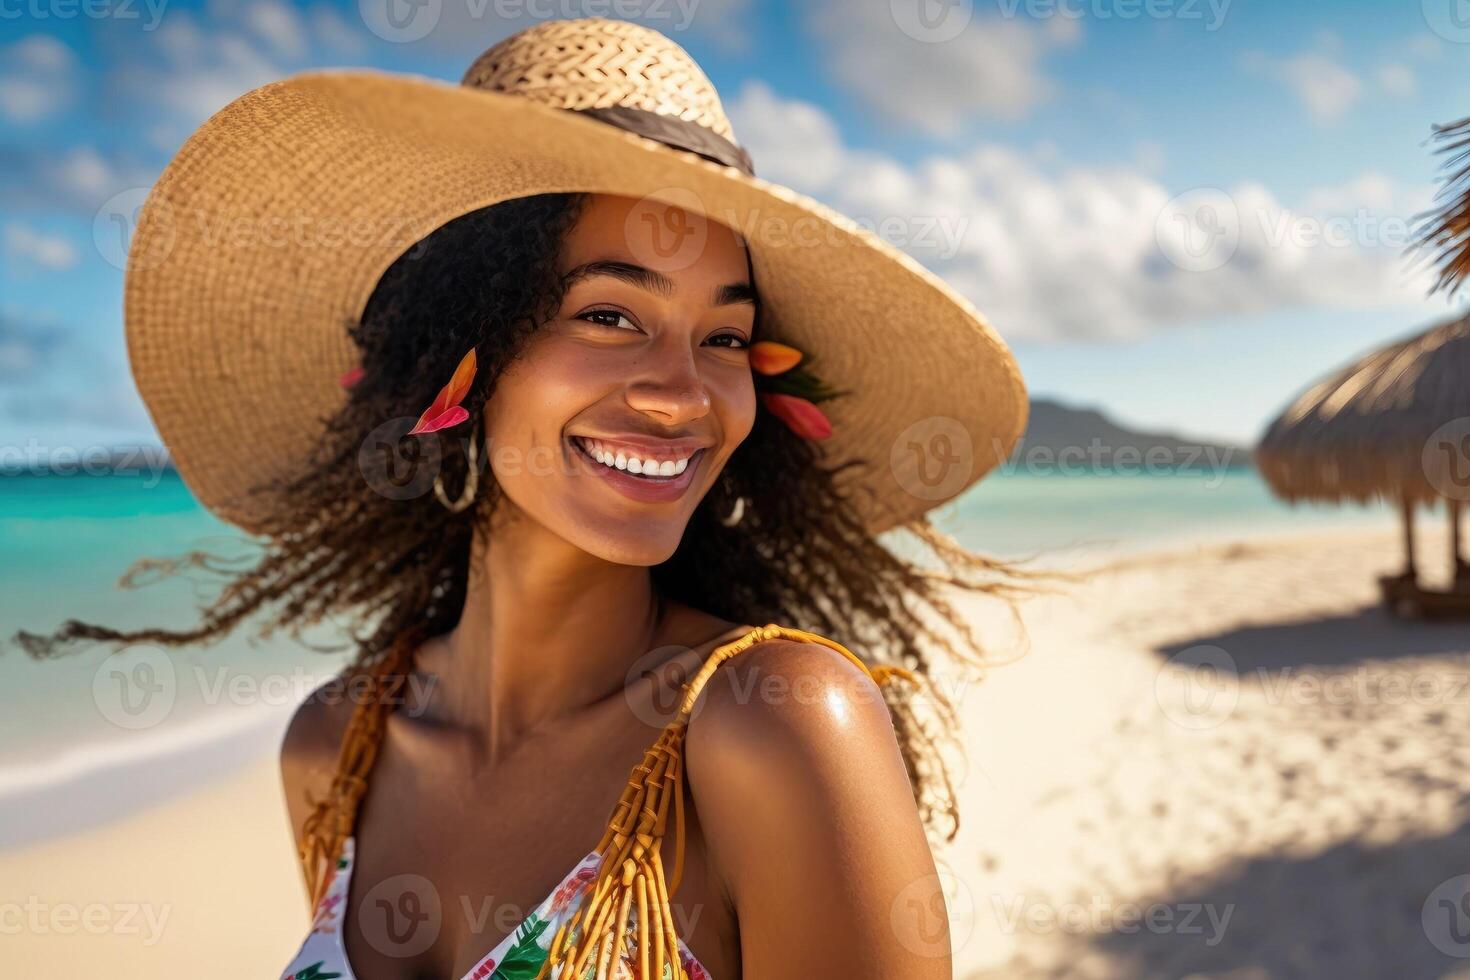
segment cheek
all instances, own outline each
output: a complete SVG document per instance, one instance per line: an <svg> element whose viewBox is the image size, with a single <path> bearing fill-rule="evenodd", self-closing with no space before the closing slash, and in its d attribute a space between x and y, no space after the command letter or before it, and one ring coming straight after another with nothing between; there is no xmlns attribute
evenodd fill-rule
<svg viewBox="0 0 1470 980"><path fill-rule="evenodd" d="M759 409L758 395L755 390L753 379L748 375L734 377L729 384L722 389L718 404L722 406L722 427L731 449L745 440L753 429L756 415Z"/></svg>
<svg viewBox="0 0 1470 980"><path fill-rule="evenodd" d="M532 345L501 374L487 409L487 427L505 444L531 446L557 443L564 426L600 395L599 379L611 375L582 352L552 343Z"/></svg>

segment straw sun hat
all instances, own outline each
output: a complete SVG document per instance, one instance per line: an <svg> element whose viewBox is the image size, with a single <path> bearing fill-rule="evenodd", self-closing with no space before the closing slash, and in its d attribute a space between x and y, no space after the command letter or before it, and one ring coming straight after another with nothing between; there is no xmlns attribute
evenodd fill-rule
<svg viewBox="0 0 1470 980"><path fill-rule="evenodd" d="M554 192L597 192L674 205L731 227L744 237L771 337L812 356L822 382L849 393L823 404L833 432L818 443L824 465L866 460L838 476L875 534L955 497L1007 456L1026 423L1024 384L1005 344L970 303L912 259L854 222L809 198L756 177L709 80L684 50L654 30L620 20L585 18L542 22L508 38L481 54L457 86L421 77L355 70L311 72L263 86L236 99L199 127L164 170L140 212L128 259L124 308L129 355L138 388L183 479L206 507L247 530L257 530L273 499L251 488L282 485L299 473L331 413L346 399L339 380L358 360L346 327L360 315L382 272L417 241L455 217L508 199ZM678 246L697 257L699 242Z"/></svg>

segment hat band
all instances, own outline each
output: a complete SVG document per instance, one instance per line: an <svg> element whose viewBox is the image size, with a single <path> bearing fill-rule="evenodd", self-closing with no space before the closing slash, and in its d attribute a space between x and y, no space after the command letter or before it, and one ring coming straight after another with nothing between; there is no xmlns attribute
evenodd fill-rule
<svg viewBox="0 0 1470 980"><path fill-rule="evenodd" d="M713 161L733 168L750 177L754 176L753 164L748 153L738 145L704 126L679 117L626 106L575 108L566 110L592 117L622 129L673 147L690 151Z"/></svg>

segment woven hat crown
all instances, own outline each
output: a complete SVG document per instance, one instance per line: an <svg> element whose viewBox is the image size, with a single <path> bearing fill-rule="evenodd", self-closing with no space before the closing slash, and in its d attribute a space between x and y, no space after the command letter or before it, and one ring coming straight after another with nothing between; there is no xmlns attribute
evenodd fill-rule
<svg viewBox="0 0 1470 980"><path fill-rule="evenodd" d="M581 110L620 107L647 111L697 124L735 143L733 131L713 84L685 50L658 31L629 22L594 17L540 22L501 41L479 56L462 78L463 85L522 96L563 109Z"/></svg>

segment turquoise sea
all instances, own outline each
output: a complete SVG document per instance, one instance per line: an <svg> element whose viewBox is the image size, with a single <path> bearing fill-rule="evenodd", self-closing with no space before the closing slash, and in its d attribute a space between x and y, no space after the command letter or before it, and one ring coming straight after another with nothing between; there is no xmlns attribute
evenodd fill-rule
<svg viewBox="0 0 1470 980"><path fill-rule="evenodd" d="M197 573L158 580L130 591L117 588L118 579L139 557L174 557L199 549L243 559L252 554L249 539L201 510L176 475L154 476L0 476L0 687L5 693L0 722L0 845L46 832L23 815L82 810L70 795L81 782L91 785L90 806L104 811L171 791L169 772L198 774L203 751L210 752L207 770L222 773L278 734L293 705L339 666L344 654L312 650L286 638L253 643L239 635L214 646L182 652L144 645L110 658L98 648L36 663L8 642L15 629L43 631L71 616L119 626L186 626L197 603L219 583ZM935 512L937 523L970 548L1003 556L1069 557L1341 524L1389 524L1394 516L1384 508L1289 507L1273 499L1252 469L1236 468L1211 473L1046 475L994 473L957 501ZM312 642L329 645L334 634L324 629ZM111 786L99 804L97 786ZM20 797L33 806L8 806Z"/></svg>

